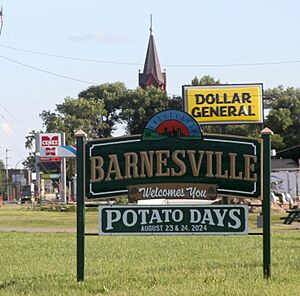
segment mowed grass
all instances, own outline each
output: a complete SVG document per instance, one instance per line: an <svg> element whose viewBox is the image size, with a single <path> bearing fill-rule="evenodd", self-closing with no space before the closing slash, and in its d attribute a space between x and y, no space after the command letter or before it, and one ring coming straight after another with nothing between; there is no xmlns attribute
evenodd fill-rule
<svg viewBox="0 0 300 296"><path fill-rule="evenodd" d="M17 205L12 206L6 206L0 207L0 227L41 228L76 228L76 212L40 211L32 209L30 206L24 205L21 206ZM92 212L87 212L86 217L86 221L87 225L93 229L97 229L97 218L98 212L94 211Z"/></svg>
<svg viewBox="0 0 300 296"><path fill-rule="evenodd" d="M262 256L262 236L140 236L132 237L124 236L106 237L86 236L85 281L80 283L76 282L76 233L0 233L0 295L135 295L281 295L299 295L300 287L300 234L298 230L288 230L272 233L272 278L268 280L263 279ZM71 214L75 220L75 213L51 213L39 212L45 220L53 218L52 214L60 214L61 219ZM96 226L97 213L87 213L87 218L91 220L90 227ZM2 219L3 208L0 208L0 219ZM66 222L61 221L65 225L71 225ZM33 216L39 221L38 216Z"/></svg>

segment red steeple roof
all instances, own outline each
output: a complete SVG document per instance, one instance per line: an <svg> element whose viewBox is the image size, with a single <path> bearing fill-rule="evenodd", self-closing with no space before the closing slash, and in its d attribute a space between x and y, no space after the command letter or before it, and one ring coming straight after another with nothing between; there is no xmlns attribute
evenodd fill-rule
<svg viewBox="0 0 300 296"><path fill-rule="evenodd" d="M166 72L162 73L155 44L154 39L152 32L152 28L150 28L150 34L147 51L144 67L143 73L139 73L139 86L143 88L145 88L152 85L156 87L160 88L165 91L166 89Z"/></svg>

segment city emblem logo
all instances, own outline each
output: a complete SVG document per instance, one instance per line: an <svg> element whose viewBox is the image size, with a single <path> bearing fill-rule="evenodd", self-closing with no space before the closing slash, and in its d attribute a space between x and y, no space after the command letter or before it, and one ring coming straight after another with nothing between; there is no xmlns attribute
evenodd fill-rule
<svg viewBox="0 0 300 296"><path fill-rule="evenodd" d="M202 139L202 131L199 125L193 117L186 113L181 111L175 110L166 110L160 112L156 114L150 119L146 125L143 133L142 140L160 140L171 137L178 138L186 140Z"/></svg>

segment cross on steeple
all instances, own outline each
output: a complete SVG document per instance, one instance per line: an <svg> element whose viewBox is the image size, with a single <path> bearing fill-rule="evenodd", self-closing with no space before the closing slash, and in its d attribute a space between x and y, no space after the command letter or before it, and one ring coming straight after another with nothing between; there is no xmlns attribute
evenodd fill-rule
<svg viewBox="0 0 300 296"><path fill-rule="evenodd" d="M150 14L150 34L152 35L153 30L152 29L152 14Z"/></svg>

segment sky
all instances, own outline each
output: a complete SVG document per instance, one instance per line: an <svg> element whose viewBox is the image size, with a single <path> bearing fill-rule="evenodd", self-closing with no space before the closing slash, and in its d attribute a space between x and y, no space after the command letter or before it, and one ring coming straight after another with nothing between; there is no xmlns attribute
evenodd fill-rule
<svg viewBox="0 0 300 296"><path fill-rule="evenodd" d="M94 84L124 82L127 88L134 89L138 84L138 70L143 68L149 36L150 14L153 20L153 33L162 69L166 69L167 77L167 92L171 95L181 95L181 85L189 84L195 76L200 77L210 75L224 83L263 83L265 89L279 86L277 85L300 87L300 0L244 0L217 0L213 1L191 0L153 0L149 1L135 0L122 1L76 0L0 0L0 6L3 6L3 27L0 41L0 159L7 163L9 168L22 168L21 162L29 155L24 146L26 135L32 130L43 130L42 121L38 115L44 110L55 111L56 105L63 103L65 97L77 98L78 93Z"/></svg>

